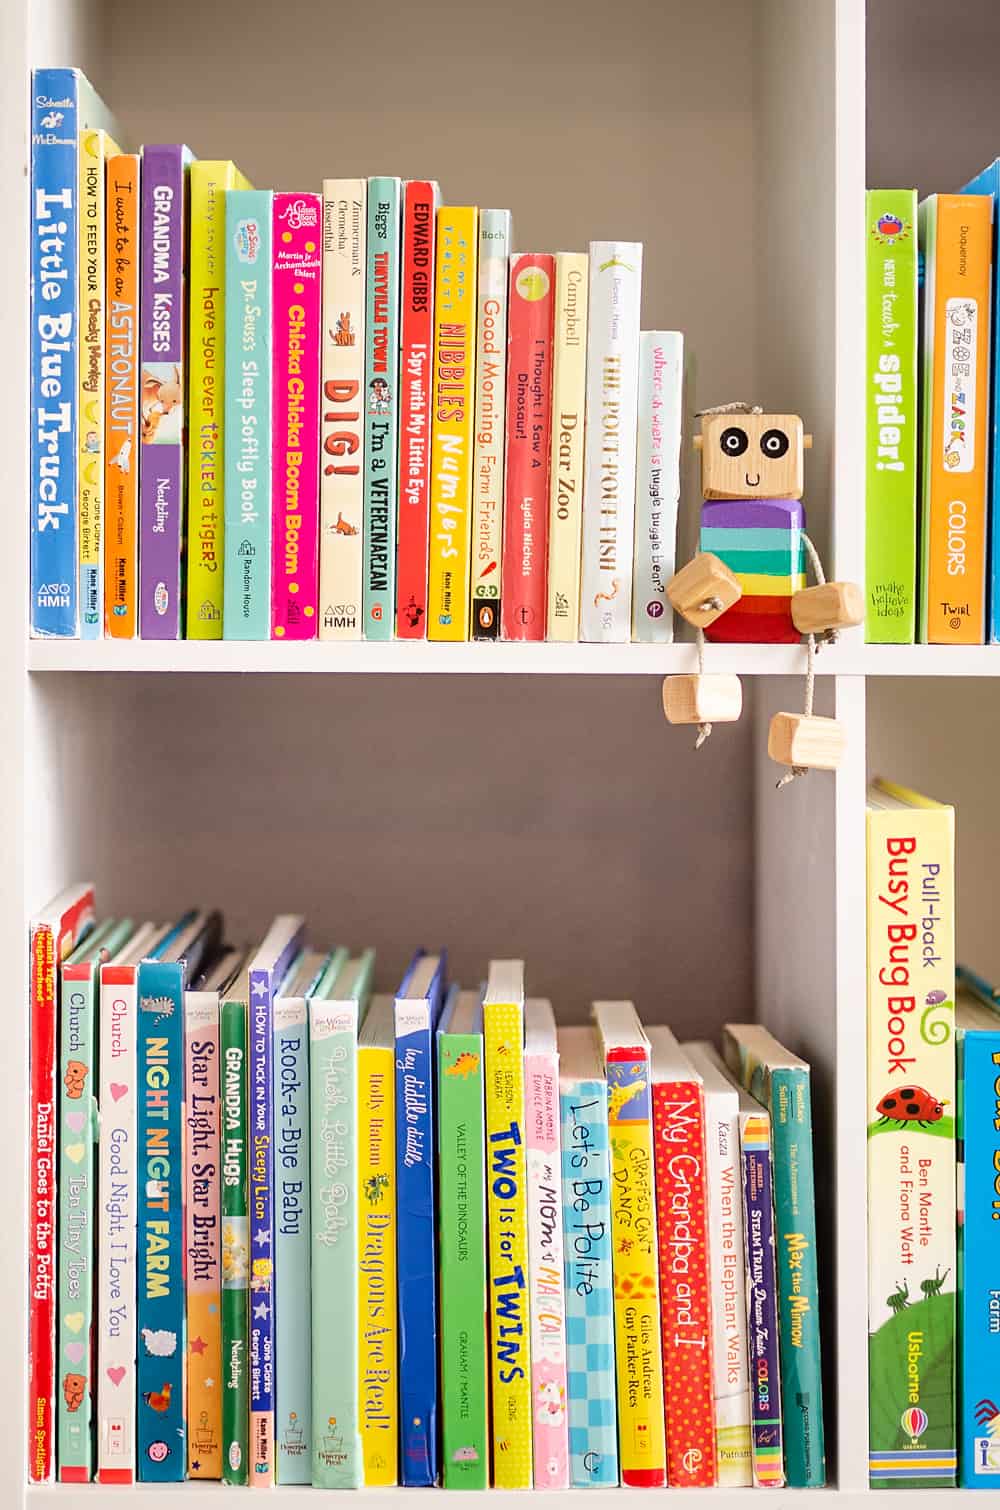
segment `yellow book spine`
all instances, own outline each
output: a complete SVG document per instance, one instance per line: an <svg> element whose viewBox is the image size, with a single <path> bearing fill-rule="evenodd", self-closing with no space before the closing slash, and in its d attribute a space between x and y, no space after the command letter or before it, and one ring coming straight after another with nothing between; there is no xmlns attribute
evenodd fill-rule
<svg viewBox="0 0 1000 1510"><path fill-rule="evenodd" d="M100 638L103 619L103 502L105 411L105 311L106 303L105 218L106 195L105 166L107 158L120 150L103 130L84 130L79 137L79 468L78 507L81 638Z"/></svg>
<svg viewBox="0 0 1000 1510"><path fill-rule="evenodd" d="M556 253L556 289L550 477L549 545L546 636L550 640L573 643L578 639L586 381L587 325L589 259L586 253Z"/></svg>
<svg viewBox="0 0 1000 1510"><path fill-rule="evenodd" d="M223 624L224 501L223 496L224 458L225 190L252 187L231 161L192 162L190 172L189 343L187 558L187 591L186 638L204 640L221 639Z"/></svg>
<svg viewBox="0 0 1000 1510"><path fill-rule="evenodd" d="M640 1487L657 1487L666 1484L666 1447L658 1282L651 1114L649 1050L638 1048L607 1062L609 1140L612 1158L611 1205L619 1443L623 1484Z"/></svg>
<svg viewBox="0 0 1000 1510"><path fill-rule="evenodd" d="M357 1153L360 1198L358 1230L359 1416L364 1487L396 1486L398 1479L398 1408L396 1269L396 1195L394 1097L394 1058L392 1048L368 1046L358 1049L358 1108Z"/></svg>
<svg viewBox="0 0 1000 1510"><path fill-rule="evenodd" d="M477 285L478 212L475 207L444 207L438 211L433 366L427 635L430 640L463 641L469 637L469 601L473 470Z"/></svg>

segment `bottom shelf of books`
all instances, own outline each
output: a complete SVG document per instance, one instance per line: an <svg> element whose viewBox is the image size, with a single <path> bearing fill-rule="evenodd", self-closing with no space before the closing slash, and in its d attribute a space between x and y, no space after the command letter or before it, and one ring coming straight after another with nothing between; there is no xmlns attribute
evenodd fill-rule
<svg viewBox="0 0 1000 1510"><path fill-rule="evenodd" d="M445 954L417 951L392 995L377 993L375 951L326 947L297 915L280 915L254 945L230 944L219 912L188 912L167 923L103 917L88 884L67 889L34 920L31 935L30 1479L62 1485L208 1481L262 1485L555 1489L627 1486L820 1486L826 1481L809 1067L757 1025L727 1025L713 1041L686 1042L628 1001L594 1002L587 1021L558 1027L549 1001L527 995L525 966L518 960L483 961L484 985L464 990L450 978Z"/></svg>

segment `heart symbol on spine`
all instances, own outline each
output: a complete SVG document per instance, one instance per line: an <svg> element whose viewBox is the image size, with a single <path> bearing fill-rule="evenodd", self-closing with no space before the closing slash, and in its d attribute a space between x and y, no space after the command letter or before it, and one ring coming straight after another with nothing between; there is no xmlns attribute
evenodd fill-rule
<svg viewBox="0 0 1000 1510"><path fill-rule="evenodd" d="M68 1128L73 1131L79 1133L83 1131L85 1123L85 1113L79 1110L67 1113L66 1122Z"/></svg>
<svg viewBox="0 0 1000 1510"><path fill-rule="evenodd" d="M125 1367L119 1366L110 1367L106 1370L107 1376L116 1387L121 1384L126 1375L126 1371Z"/></svg>
<svg viewBox="0 0 1000 1510"><path fill-rule="evenodd" d="M66 1345L65 1352L67 1359L74 1364L78 1364L82 1362L85 1354L85 1347L83 1343L79 1342L73 1342Z"/></svg>
<svg viewBox="0 0 1000 1510"><path fill-rule="evenodd" d="M112 1082L109 1087L112 1098L117 1102L123 1097L128 1094L128 1086L124 1084Z"/></svg>
<svg viewBox="0 0 1000 1510"><path fill-rule="evenodd" d="M73 1162L77 1164L82 1163L86 1151L84 1143L65 1144L64 1150L68 1158Z"/></svg>
<svg viewBox="0 0 1000 1510"><path fill-rule="evenodd" d="M83 1326L85 1319L83 1313L73 1313L64 1315L64 1321L67 1328L74 1333L79 1333Z"/></svg>

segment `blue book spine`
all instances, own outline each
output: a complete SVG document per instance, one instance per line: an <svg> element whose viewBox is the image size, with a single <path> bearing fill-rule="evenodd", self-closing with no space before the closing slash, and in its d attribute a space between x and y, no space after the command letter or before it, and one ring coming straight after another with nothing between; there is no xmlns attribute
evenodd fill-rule
<svg viewBox="0 0 1000 1510"><path fill-rule="evenodd" d="M1000 416L997 403L1000 387L1000 279L997 266L998 234L998 218L1000 214L1000 159L997 159L962 188L961 193L992 196L993 202L993 254L992 258L993 302L992 338L993 342L990 391L989 519L988 524L989 553L988 580L989 597L987 623L990 643L1000 643L1000 502Z"/></svg>
<svg viewBox="0 0 1000 1510"><path fill-rule="evenodd" d="M271 337L272 191L230 189L226 194L225 404L223 635L225 639L265 641L270 637L271 481Z"/></svg>
<svg viewBox="0 0 1000 1510"><path fill-rule="evenodd" d="M368 181L366 258L367 278L365 381L365 427L363 621L365 639L392 640L394 620L398 483L398 419L401 184L398 177L376 177Z"/></svg>
<svg viewBox="0 0 1000 1510"><path fill-rule="evenodd" d="M960 1385L959 1390L960 1449L959 1469L961 1486L968 1488L1000 1488L1000 1228L1000 1203L996 1187L1000 1148L1000 1031L976 1030L958 1036L959 1286ZM932 1295L941 1274L927 1279L925 1294Z"/></svg>
<svg viewBox="0 0 1000 1510"><path fill-rule="evenodd" d="M440 973L435 994L422 1002L397 1000L395 1008L398 1329L399 1333L399 1386L403 1484L409 1488L435 1485L438 1475L437 1281L434 1178L433 1043L440 1003Z"/></svg>
<svg viewBox="0 0 1000 1510"><path fill-rule="evenodd" d="M78 630L77 484L78 480L77 416L78 394L78 243L79 73L71 68L36 69L32 78L30 234L31 238L30 445L30 625L33 636L76 637Z"/></svg>
<svg viewBox="0 0 1000 1510"><path fill-rule="evenodd" d="M184 1405L185 1301L183 1270L183 1130L184 1062L183 965L144 960L138 970L138 1097L139 1185L137 1246L138 1250L137 1437L138 1477L143 1482L183 1482L186 1466L186 1426Z"/></svg>
<svg viewBox="0 0 1000 1510"><path fill-rule="evenodd" d="M274 1047L276 1356L281 1366L275 1382L276 1479L279 1484L308 1484L311 1480L311 1277L309 1104L309 1031L305 998L290 998L276 1006Z"/></svg>
<svg viewBox="0 0 1000 1510"><path fill-rule="evenodd" d="M570 1481L572 1488L615 1486L619 1483L610 1202L610 1173L606 1082L594 1079L561 1087L562 1167Z"/></svg>

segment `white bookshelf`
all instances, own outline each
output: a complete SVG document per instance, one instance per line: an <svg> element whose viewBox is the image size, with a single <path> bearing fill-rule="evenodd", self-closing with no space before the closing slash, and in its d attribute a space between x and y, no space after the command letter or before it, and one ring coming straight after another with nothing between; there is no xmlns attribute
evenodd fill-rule
<svg viewBox="0 0 1000 1510"><path fill-rule="evenodd" d="M618 233L647 243L643 324L684 329L698 362L690 408L744 397L802 415L816 439L806 470L808 525L832 575L863 578L865 6L862 0L621 0L612 13L597 0L514 0L495 8L388 0L384 7L242 0L182 1L146 26L128 0L6 0L0 8L0 51L11 86L0 97L0 134L8 191L0 257L8 424L0 464L7 533L0 561L0 835L0 945L15 982L26 978L26 918L66 881L93 875L105 911L169 912L192 896L227 906L234 938L254 935L277 909L309 912L317 937L375 942L384 989L415 942L448 939L457 975L471 981L489 954L525 954L532 991L551 995L562 1018L580 1018L593 997L625 995L691 1037L754 1014L814 1064L831 1501L868 1501L866 1391L863 807L868 757L950 798L953 751L944 716L981 727L1000 668L1000 648L865 647L857 630L819 655L818 707L846 723L849 753L837 776L812 775L778 794L764 745L771 712L801 706L804 653L796 647L709 646L708 668L745 676L746 713L695 756L691 730L666 728L659 709L659 677L695 668L694 646L75 644L26 641L26 95L15 86L34 62L79 63L113 104L134 142L186 138L199 156L236 156L255 182L305 188L334 172L436 174L452 200L512 205L517 246L567 247ZM218 1486L25 1489L25 1021L17 990L4 1021L8 1084L0 1098L3 1330L11 1361L0 1374L0 1505L62 1510L214 1505ZM931 6L921 5L896 73L914 72ZM680 557L696 539L697 483L692 469L685 490ZM996 53L972 51L988 120ZM906 130L928 144L947 134L928 108ZM990 762L962 766L962 792L982 797ZM925 48L937 73L959 70L939 39ZM745 1503L746 1492L698 1491L699 1504ZM365 1498L403 1507L407 1490L367 1493ZM271 1501L291 1507L310 1491L273 1490ZM590 1491L587 1502L621 1504L621 1491ZM981 903L975 939L997 932ZM983 864L994 836L991 818L978 837ZM541 1510L568 1496L536 1493ZM928 1510L953 1498L923 1492Z"/></svg>

